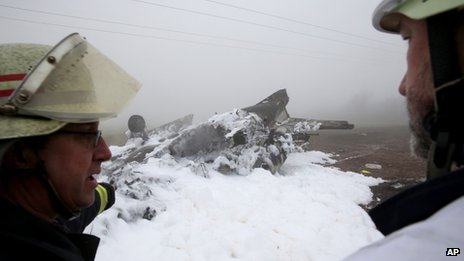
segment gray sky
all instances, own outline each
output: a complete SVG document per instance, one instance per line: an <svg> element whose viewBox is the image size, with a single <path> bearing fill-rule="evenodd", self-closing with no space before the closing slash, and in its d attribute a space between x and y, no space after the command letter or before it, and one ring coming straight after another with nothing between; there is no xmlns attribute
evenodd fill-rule
<svg viewBox="0 0 464 261"><path fill-rule="evenodd" d="M73 1L53 0L0 0L0 42L29 42L53 45L71 32L79 32L95 46L142 82L143 87L127 108L116 118L104 123L103 128L125 128L128 117L133 114L143 114L151 128L191 113L195 114L195 122L204 121L216 112L220 113L255 104L278 89L286 88L290 99L287 108L291 116L318 119L348 120L356 124L406 124L407 120L404 99L398 93L398 86L405 68L405 45L398 36L380 33L371 28L371 14L380 0L171 0L88 0Z"/></svg>

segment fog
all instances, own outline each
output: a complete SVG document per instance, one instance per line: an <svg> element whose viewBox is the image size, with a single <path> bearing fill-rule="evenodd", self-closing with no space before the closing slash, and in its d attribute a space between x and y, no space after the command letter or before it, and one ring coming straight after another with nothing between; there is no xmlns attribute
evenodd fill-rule
<svg viewBox="0 0 464 261"><path fill-rule="evenodd" d="M144 85L126 109L116 118L102 123L103 131L123 133L127 128L126 121L133 113L145 116L149 129L191 113L195 115L195 122L200 122L215 114L255 104L277 90L285 88L290 98L287 108L291 116L318 119L347 120L358 126L367 125L406 124L407 120L404 99L398 93L398 86L405 69L405 45L398 36L380 33L373 29L371 23L372 12L379 1L365 0L350 1L342 0L252 0L107 0L93 1L87 0L73 1L51 0L0 0L0 42L29 42L53 45L70 33L77 32L86 37L97 48L124 68Z"/></svg>

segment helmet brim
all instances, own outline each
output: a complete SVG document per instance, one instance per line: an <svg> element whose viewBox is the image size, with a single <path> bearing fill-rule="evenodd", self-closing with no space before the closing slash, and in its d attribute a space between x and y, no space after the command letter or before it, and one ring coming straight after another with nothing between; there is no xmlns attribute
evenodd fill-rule
<svg viewBox="0 0 464 261"><path fill-rule="evenodd" d="M372 22L373 26L379 31L393 33L397 33L399 28L399 21L402 15L414 20L420 20L456 8L462 8L464 5L464 0L429 1L417 0L409 0L405 1L397 0L383 0L377 7L373 13Z"/></svg>
<svg viewBox="0 0 464 261"><path fill-rule="evenodd" d="M37 136L46 135L54 132L65 126L68 123L64 122L42 118L30 117L15 117L1 116L0 114L0 139L11 139L23 137Z"/></svg>

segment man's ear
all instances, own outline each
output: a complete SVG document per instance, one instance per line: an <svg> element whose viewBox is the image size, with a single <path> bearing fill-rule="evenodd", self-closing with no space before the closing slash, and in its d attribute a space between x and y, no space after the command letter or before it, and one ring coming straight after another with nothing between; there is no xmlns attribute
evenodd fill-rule
<svg viewBox="0 0 464 261"><path fill-rule="evenodd" d="M24 140L20 140L13 144L5 153L2 164L5 166L16 169L30 170L35 168L38 166L39 160L37 149L37 147L32 144L34 142L28 142Z"/></svg>

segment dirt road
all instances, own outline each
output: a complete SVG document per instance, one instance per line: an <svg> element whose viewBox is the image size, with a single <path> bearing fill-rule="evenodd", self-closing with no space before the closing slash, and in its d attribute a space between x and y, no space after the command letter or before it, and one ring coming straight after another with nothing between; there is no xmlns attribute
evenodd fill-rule
<svg viewBox="0 0 464 261"><path fill-rule="evenodd" d="M372 188L374 195L373 201L365 208L369 209L381 202L383 200L399 192L404 189L425 180L425 163L411 155L409 148L409 131L407 126L396 126L394 127L385 127L355 128L352 130L320 130L319 135L310 137L310 149L336 154L333 158L338 161L333 166L345 171L352 171L363 174L368 176L379 177L387 181Z"/></svg>

